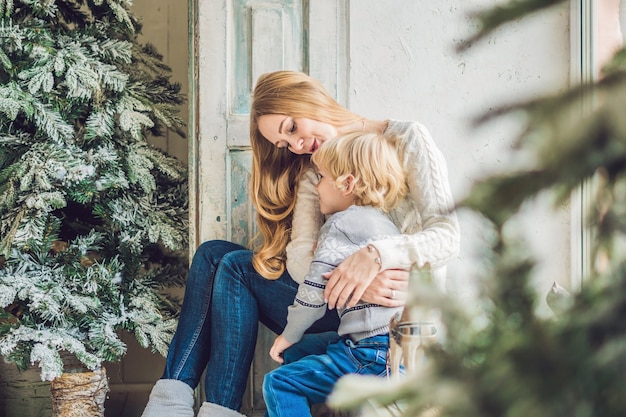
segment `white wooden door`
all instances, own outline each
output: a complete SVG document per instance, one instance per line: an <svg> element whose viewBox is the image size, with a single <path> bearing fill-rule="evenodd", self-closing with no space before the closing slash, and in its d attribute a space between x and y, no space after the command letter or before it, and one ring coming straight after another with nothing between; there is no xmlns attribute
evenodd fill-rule
<svg viewBox="0 0 626 417"><path fill-rule="evenodd" d="M225 239L247 245L255 231L253 210L248 197L248 183L251 161L249 142L249 117L250 93L258 76L265 72L282 69L301 70L321 80L340 102L345 100L347 88L346 54L347 48L346 0L194 0L191 14L193 43L191 89L191 147L190 152L191 184L191 241L192 251L203 241L211 239ZM243 412L249 415L262 415L264 411L261 390L262 376L273 367L267 353L274 336L267 328L261 328L255 358L250 375L249 392L245 400Z"/></svg>

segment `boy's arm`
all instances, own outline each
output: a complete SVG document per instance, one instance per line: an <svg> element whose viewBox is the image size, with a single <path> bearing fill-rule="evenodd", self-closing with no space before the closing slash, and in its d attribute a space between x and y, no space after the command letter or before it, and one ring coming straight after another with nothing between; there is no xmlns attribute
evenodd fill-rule
<svg viewBox="0 0 626 417"><path fill-rule="evenodd" d="M319 319L323 317L326 312L327 303L324 299L323 293L325 286L325 279L321 276L335 268L334 266L318 261L313 261L303 283L299 285L298 292L293 304L288 309L287 324L282 334L285 340L293 344L298 342L309 327Z"/></svg>
<svg viewBox="0 0 626 417"><path fill-rule="evenodd" d="M289 342L280 334L275 340L271 348L269 353L271 358L278 363L283 364L284 360L282 356L283 352L293 344Z"/></svg>

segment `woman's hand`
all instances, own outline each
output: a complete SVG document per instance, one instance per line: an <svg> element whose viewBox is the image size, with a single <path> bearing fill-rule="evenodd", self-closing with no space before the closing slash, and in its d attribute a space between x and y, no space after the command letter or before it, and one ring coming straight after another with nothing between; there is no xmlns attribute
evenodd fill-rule
<svg viewBox="0 0 626 417"><path fill-rule="evenodd" d="M400 291L405 292L408 281L408 272L395 270L385 271L379 274L380 265L377 261L378 252L364 247L347 258L336 268L325 276L328 280L324 293L324 297L328 302L328 306L331 310L337 306L353 307L361 299L386 306L398 306L404 304ZM398 280L402 281L405 277L405 284L397 283ZM392 301L391 296L398 299ZM372 285L376 278L376 283Z"/></svg>
<svg viewBox="0 0 626 417"><path fill-rule="evenodd" d="M293 344L289 342L280 334L275 340L271 348L269 353L271 358L275 361L281 364L284 362L282 355L284 351Z"/></svg>
<svg viewBox="0 0 626 417"><path fill-rule="evenodd" d="M388 269L380 272L366 289L361 298L361 301L369 303L378 304L387 307L399 307L405 305L410 275L409 271L397 269Z"/></svg>

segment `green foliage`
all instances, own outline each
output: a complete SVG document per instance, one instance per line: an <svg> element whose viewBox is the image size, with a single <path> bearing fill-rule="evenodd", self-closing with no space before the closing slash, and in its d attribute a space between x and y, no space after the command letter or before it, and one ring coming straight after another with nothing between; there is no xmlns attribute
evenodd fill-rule
<svg viewBox="0 0 626 417"><path fill-rule="evenodd" d="M470 314L452 299L429 288L413 287L409 303L442 310L447 336L445 345L427 348L429 360L422 372L392 380L381 388L380 381L352 376L340 380L330 402L339 408L355 409L369 403L379 408L400 405L395 414L403 416L420 416L431 407L437 407L439 417L542 417L565 416L588 417L618 417L624 414L626 399L623 395L623 376L626 369L626 325L623 319L626 303L626 122L623 116L626 98L626 50L617 53L598 82L574 87L556 95L504 106L481 119L480 123L511 113L523 115L527 126L518 138L517 149L533 161L528 167L488 177L476 183L459 206L481 215L493 230L493 240L485 259L486 269L481 282L480 315ZM534 273L534 260L529 257L530 250L507 229L525 203L548 191L555 196L555 204L563 203L583 183L594 192L590 218L586 222L593 237L593 266L583 288L559 306L556 317L540 317L537 313L538 295L530 286ZM529 0L511 2L482 14L481 29L471 41L479 39L502 24L558 2Z"/></svg>
<svg viewBox="0 0 626 417"><path fill-rule="evenodd" d="M477 24L477 30L474 35L460 44L458 48L460 50L467 49L473 44L491 33L498 28L508 23L526 16L532 13L536 13L543 10L562 3L565 0L512 0L475 13L471 16Z"/></svg>
<svg viewBox="0 0 626 417"><path fill-rule="evenodd" d="M0 308L0 354L22 366L39 362L43 379L51 379L63 372L59 351L72 352L92 370L105 361L119 360L127 349L116 333L123 329L135 334L141 345L165 354L175 326L179 302L162 290L173 285L182 285L187 267L187 176L184 164L150 145L146 140L147 135L159 136L169 129L184 137L183 123L178 116L178 106L184 101L178 84L170 82L169 70L153 46L138 44L140 25L129 9L130 0L58 0L54 1L0 0Z"/></svg>

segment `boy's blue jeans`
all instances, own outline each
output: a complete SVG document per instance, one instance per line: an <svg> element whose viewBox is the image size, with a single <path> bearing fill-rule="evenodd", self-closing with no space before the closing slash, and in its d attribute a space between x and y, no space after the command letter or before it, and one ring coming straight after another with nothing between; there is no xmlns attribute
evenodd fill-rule
<svg viewBox="0 0 626 417"><path fill-rule="evenodd" d="M205 384L206 401L235 410L240 409L256 344L258 325L259 321L278 334L282 333L286 322L288 306L292 304L297 290L297 285L286 272L277 280L267 280L257 273L252 266L252 252L234 243L218 240L211 240L203 243L196 251L188 274L182 308L177 329L169 347L163 378L180 380L195 389L206 369ZM337 330L339 320L336 311L331 310L308 330L313 333Z"/></svg>
<svg viewBox="0 0 626 417"><path fill-rule="evenodd" d="M267 374L264 379L263 390L264 399L267 407L266 417L286 417L290 416L299 417L311 416L310 405L324 403L339 378L347 374L357 374L382 376L386 375L386 361L389 342L388 334L367 338L357 342L344 338L327 346L326 354L310 355L290 363L285 364Z"/></svg>

